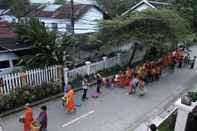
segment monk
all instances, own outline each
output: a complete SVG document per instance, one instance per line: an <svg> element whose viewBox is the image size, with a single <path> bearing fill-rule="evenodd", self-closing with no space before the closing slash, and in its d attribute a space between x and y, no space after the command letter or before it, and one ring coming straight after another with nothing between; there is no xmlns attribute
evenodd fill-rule
<svg viewBox="0 0 197 131"><path fill-rule="evenodd" d="M133 81L131 79L128 86L128 94L131 95L132 93L133 85Z"/></svg>
<svg viewBox="0 0 197 131"><path fill-rule="evenodd" d="M129 78L126 74L124 81L124 86L129 86L130 80L131 80L130 77Z"/></svg>
<svg viewBox="0 0 197 131"><path fill-rule="evenodd" d="M118 75L119 75L118 79L119 78L118 82L119 80L119 85L122 89L124 87L125 81L125 76L124 72L120 71Z"/></svg>
<svg viewBox="0 0 197 131"><path fill-rule="evenodd" d="M130 67L127 67L126 75L130 80L132 77L133 72L132 69Z"/></svg>
<svg viewBox="0 0 197 131"><path fill-rule="evenodd" d="M138 79L142 77L142 75L143 65L141 64L139 64L136 69L136 75Z"/></svg>
<svg viewBox="0 0 197 131"><path fill-rule="evenodd" d="M130 67L127 67L127 69L125 73L124 84L124 86L129 86L129 84L131 79L132 73L132 69L131 71Z"/></svg>
<svg viewBox="0 0 197 131"><path fill-rule="evenodd" d="M145 83L142 79L140 79L139 84L139 95L143 96L145 93L144 87Z"/></svg>
<svg viewBox="0 0 197 131"><path fill-rule="evenodd" d="M155 76L156 80L159 80L161 74L161 70L160 65L157 65L156 68L156 78Z"/></svg>
<svg viewBox="0 0 197 131"><path fill-rule="evenodd" d="M151 70L151 81L154 81L156 77L156 67L154 65Z"/></svg>
<svg viewBox="0 0 197 131"><path fill-rule="evenodd" d="M76 107L75 109L74 95L74 92L71 85L68 86L68 91L65 97L66 97L67 103L66 104L66 108L68 113L74 111L75 111Z"/></svg>
<svg viewBox="0 0 197 131"><path fill-rule="evenodd" d="M24 131L30 131L31 124L33 121L33 113L32 108L28 102L25 106L24 120Z"/></svg>

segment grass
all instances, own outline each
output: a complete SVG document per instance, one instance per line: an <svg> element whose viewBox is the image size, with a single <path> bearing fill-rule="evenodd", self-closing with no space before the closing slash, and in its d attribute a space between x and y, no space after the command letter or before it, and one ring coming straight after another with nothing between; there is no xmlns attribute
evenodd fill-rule
<svg viewBox="0 0 197 131"><path fill-rule="evenodd" d="M163 122L159 127L159 131L173 131L175 130L170 130L169 126L169 122L166 120L165 122L164 120L164 124Z"/></svg>
<svg viewBox="0 0 197 131"><path fill-rule="evenodd" d="M174 131L175 124L177 113L175 112L171 114L159 127L159 131Z"/></svg>

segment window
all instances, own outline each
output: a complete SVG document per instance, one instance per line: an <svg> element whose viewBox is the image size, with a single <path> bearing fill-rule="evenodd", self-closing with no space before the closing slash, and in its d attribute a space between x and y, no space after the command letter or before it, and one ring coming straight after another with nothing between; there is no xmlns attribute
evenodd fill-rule
<svg viewBox="0 0 197 131"><path fill-rule="evenodd" d="M9 61L0 61L0 69L7 68L11 67L9 65Z"/></svg>
<svg viewBox="0 0 197 131"><path fill-rule="evenodd" d="M13 65L16 66L17 66L17 65L19 61L17 60L13 60Z"/></svg>
<svg viewBox="0 0 197 131"><path fill-rule="evenodd" d="M66 27L67 32L70 33L71 33L72 29L71 24L67 24Z"/></svg>
<svg viewBox="0 0 197 131"><path fill-rule="evenodd" d="M57 31L58 28L58 24L56 23L52 23L52 30Z"/></svg>
<svg viewBox="0 0 197 131"><path fill-rule="evenodd" d="M42 25L45 26L45 22L41 22Z"/></svg>

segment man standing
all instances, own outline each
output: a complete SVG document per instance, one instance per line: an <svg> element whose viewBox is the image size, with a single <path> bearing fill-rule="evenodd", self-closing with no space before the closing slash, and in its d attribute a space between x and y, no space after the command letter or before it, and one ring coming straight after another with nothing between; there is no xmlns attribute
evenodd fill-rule
<svg viewBox="0 0 197 131"><path fill-rule="evenodd" d="M191 59L191 64L190 69L193 69L195 64L196 58L196 57L195 55L192 61Z"/></svg>
<svg viewBox="0 0 197 131"><path fill-rule="evenodd" d="M82 82L82 86L83 92L82 101L84 101L89 98L87 97L88 85L88 79L86 75L84 79Z"/></svg>
<svg viewBox="0 0 197 131"><path fill-rule="evenodd" d="M30 131L31 124L33 121L33 113L32 108L28 102L25 106L24 120L24 131Z"/></svg>
<svg viewBox="0 0 197 131"><path fill-rule="evenodd" d="M96 89L97 93L100 93L101 83L102 85L101 75L99 74L98 73L96 77L97 77L96 85L97 83L97 91Z"/></svg>

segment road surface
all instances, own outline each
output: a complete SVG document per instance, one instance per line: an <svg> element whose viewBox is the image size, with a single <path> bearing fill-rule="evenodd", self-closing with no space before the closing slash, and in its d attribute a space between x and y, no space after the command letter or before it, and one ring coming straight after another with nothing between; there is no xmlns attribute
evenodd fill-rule
<svg viewBox="0 0 197 131"><path fill-rule="evenodd" d="M136 95L129 96L127 93L127 88L123 89L117 88L112 90L108 89L102 89L102 94L98 99L94 99L89 97L88 101L82 103L81 107L77 108L77 112L73 114L67 114L62 104L60 99L55 100L45 103L48 107L48 114L49 118L48 131L111 131L131 131L137 126L144 120L148 119L153 115L160 113L165 108L174 102L175 98L177 98L183 92L188 89L193 87L196 83L197 79L197 70L196 68L192 70L188 69L183 69L177 70L173 73L166 73L161 77L160 81L155 82L148 85L146 87L148 90L144 97L140 97ZM17 121L23 112L20 112L1 119L5 131L22 131L22 125ZM40 105L33 108L35 119L38 114ZM193 50L192 55L197 55L197 48L196 46L191 49ZM78 92L76 95L76 99L80 99L82 92ZM89 93L96 89L94 88L89 90Z"/></svg>

